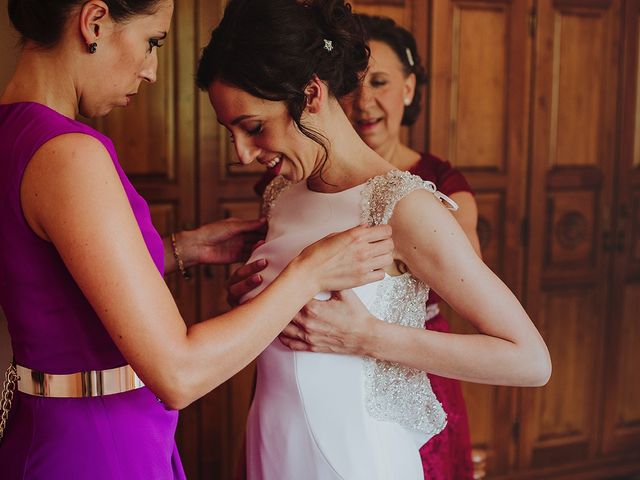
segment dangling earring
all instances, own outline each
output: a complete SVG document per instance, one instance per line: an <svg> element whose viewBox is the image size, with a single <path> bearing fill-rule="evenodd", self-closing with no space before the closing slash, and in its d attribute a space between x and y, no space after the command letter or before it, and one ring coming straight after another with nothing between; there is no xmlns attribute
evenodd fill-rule
<svg viewBox="0 0 640 480"><path fill-rule="evenodd" d="M88 45L88 50L90 54L95 54L97 50L97 43L95 42L93 42Z"/></svg>

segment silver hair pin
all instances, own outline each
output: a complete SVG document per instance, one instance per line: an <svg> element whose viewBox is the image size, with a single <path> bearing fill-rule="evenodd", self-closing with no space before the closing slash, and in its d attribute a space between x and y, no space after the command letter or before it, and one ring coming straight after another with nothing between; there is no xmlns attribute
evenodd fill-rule
<svg viewBox="0 0 640 480"><path fill-rule="evenodd" d="M405 49L408 62L412 68L415 64L415 63L410 49L408 47Z"/></svg>
<svg viewBox="0 0 640 480"><path fill-rule="evenodd" d="M324 41L324 49L330 52L333 50L333 45L332 41L327 39L323 39Z"/></svg>

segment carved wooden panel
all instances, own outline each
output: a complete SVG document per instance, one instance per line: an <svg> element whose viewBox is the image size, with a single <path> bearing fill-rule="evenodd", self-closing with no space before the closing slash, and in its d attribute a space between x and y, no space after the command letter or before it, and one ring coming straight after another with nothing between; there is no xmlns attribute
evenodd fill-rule
<svg viewBox="0 0 640 480"><path fill-rule="evenodd" d="M481 248L483 260L493 271L499 275L503 269L504 253L504 239L505 215L504 196L498 193L492 193L476 192L476 198L478 209L478 217L477 230Z"/></svg>
<svg viewBox="0 0 640 480"><path fill-rule="evenodd" d="M606 380L603 362L606 357L605 333L615 321L608 311L610 249L615 236L613 224L615 216L613 183L616 151L614 137L617 102L620 1L577 0L565 1L540 0L537 4L536 72L533 100L532 153L530 201L531 229L528 268L527 309L548 344L554 368L550 383L542 389L524 390L522 394L522 432L519 465L521 469L596 460L599 448L598 435L604 396L600 392Z"/></svg>
<svg viewBox="0 0 640 480"><path fill-rule="evenodd" d="M508 67L507 62L508 4L496 4L490 6L459 2L454 9L453 20L453 37L450 112L450 129L448 159L459 167L464 167L505 170L506 127L507 83Z"/></svg>
<svg viewBox="0 0 640 480"><path fill-rule="evenodd" d="M618 364L616 370L608 373L617 377L615 397L617 401L614 409L616 413L616 429L625 430L633 430L636 436L640 433L640 383L630 380L637 377L638 361L638 352L640 352L640 324L638 320L640 311L640 282L636 281L628 284L625 289L622 316L620 342L618 346Z"/></svg>
<svg viewBox="0 0 640 480"><path fill-rule="evenodd" d="M519 296L523 280L522 229L525 213L529 79L531 41L524 26L532 0L500 1L447 0L432 2L433 22L431 40L429 131L431 152L450 161L463 172L476 192L479 210L478 231L485 261ZM469 412L473 444L487 459L487 476L491 476L509 471L514 463L513 433L517 426L513 389L464 384L464 390ZM454 316L452 322L456 331L470 331L467 323Z"/></svg>
<svg viewBox="0 0 640 480"><path fill-rule="evenodd" d="M625 3L623 16L625 23L622 64L621 136L617 181L618 204L615 213L615 224L612 230L613 242L611 246L614 267L613 272L611 324L607 328L607 354L605 367L606 371L604 388L606 393L603 411L603 432L602 449L605 454L637 455L640 450L640 391L637 380L637 367L640 361L640 240L640 159L639 155L640 95L640 1L634 0Z"/></svg>
<svg viewBox="0 0 640 480"><path fill-rule="evenodd" d="M629 260L637 267L640 263L640 191L635 191L632 198L631 215L630 219L631 223L630 227ZM619 245L623 246L625 244L620 241ZM635 172L636 176L640 172Z"/></svg>
<svg viewBox="0 0 640 480"><path fill-rule="evenodd" d="M609 47L606 36L606 2L593 8L578 5L559 8L555 15L553 36L554 48L553 79L551 105L550 163L556 165L595 165L600 163L599 132L605 117L601 113L604 96L609 94L603 87L605 71L594 66L606 63Z"/></svg>
<svg viewBox="0 0 640 480"><path fill-rule="evenodd" d="M595 439L593 435L597 424L597 399L600 352L599 348L600 316L600 306L592 288L560 290L544 294L537 324L542 331L554 362L553 375L548 385L542 389L536 389L533 394L535 398L533 405L538 420L535 425L532 448L534 452L531 462L533 466L547 466L575 461L585 457L594 445Z"/></svg>
<svg viewBox="0 0 640 480"><path fill-rule="evenodd" d="M547 227L544 232L546 246L545 263L548 267L563 270L567 267L574 267L581 275L584 270L594 266L596 242L595 234L594 215L597 205L597 196L595 192L587 191L562 191L560 192L550 192L547 199Z"/></svg>

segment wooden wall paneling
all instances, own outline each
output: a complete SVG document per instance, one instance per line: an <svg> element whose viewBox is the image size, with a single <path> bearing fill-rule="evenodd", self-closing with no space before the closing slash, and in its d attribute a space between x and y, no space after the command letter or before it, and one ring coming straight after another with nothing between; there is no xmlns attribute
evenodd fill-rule
<svg viewBox="0 0 640 480"><path fill-rule="evenodd" d="M607 315L607 278L609 255L603 249L611 224L613 162L616 152L614 140L615 129L620 1L564 1L538 0L535 75L532 116L530 206L530 244L527 269L527 308L548 344L554 366L552 379L546 388L525 390L522 395L522 430L519 467L523 469L547 466L564 466L592 460L597 455L600 424L603 347L603 333L611 320Z"/></svg>
<svg viewBox="0 0 640 480"><path fill-rule="evenodd" d="M486 262L509 286L517 295L521 295L524 257L521 234L525 213L531 47L531 43L526 26L533 0L498 1L449 0L432 2L429 130L430 152L450 161L465 174L476 192L479 211L478 229ZM463 384L470 417L473 444L479 454L487 455L488 474L498 474L510 471L515 461L514 435L518 433L519 423L516 407L517 390L469 384ZM452 323L455 330L464 332L472 330L464 321L454 316Z"/></svg>
<svg viewBox="0 0 640 480"><path fill-rule="evenodd" d="M602 414L604 420L602 443L602 450L605 455L640 455L640 388L637 381L637 369L640 347L640 304L638 300L640 296L640 67L640 0L630 0L625 3L623 16L624 28L621 69L620 132L618 139L620 150L618 161L619 170L616 180L618 199L615 211L616 223L611 232L610 248L614 257L613 284L610 307L611 323L607 327L607 350L603 396L604 402Z"/></svg>

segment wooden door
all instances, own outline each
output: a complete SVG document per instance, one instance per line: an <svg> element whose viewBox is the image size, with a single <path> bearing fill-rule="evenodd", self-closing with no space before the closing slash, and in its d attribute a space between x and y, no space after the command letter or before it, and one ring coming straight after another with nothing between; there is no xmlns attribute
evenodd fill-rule
<svg viewBox="0 0 640 480"><path fill-rule="evenodd" d="M620 147L617 176L615 180L617 200L611 215L615 220L610 230L608 247L613 257L612 285L610 306L611 316L607 321L607 345L605 363L603 417L604 421L602 449L604 454L613 455L631 453L640 454L640 385L637 372L640 347L640 90L639 46L640 42L640 0L631 0L626 3L623 16L625 36L623 46L620 135L617 140Z"/></svg>
<svg viewBox="0 0 640 480"><path fill-rule="evenodd" d="M612 233L613 209L613 177L616 154L615 144L621 2L617 0L538 0L532 115L530 196L530 246L527 259L526 306L545 338L551 354L554 370L549 383L544 389L523 390L521 407L522 427L518 464L520 469L554 466L569 469L578 464L588 464L597 457L600 416L602 409L604 336L614 320L607 309L607 300L610 293L607 278L610 257L609 246L614 240Z"/></svg>
<svg viewBox="0 0 640 480"><path fill-rule="evenodd" d="M463 172L475 190L479 211L478 229L484 260L518 296L522 293L523 259L522 229L525 218L525 196L526 188L531 47L528 23L532 0L502 1L437 0L432 3L433 21L432 26L429 125L431 152L449 161ZM463 384L469 416L475 461L481 464L486 460L487 470L493 473L501 473L509 470L514 461L513 437L518 433L518 419L515 407L515 389ZM448 312L456 331L466 332L472 329L467 323Z"/></svg>

